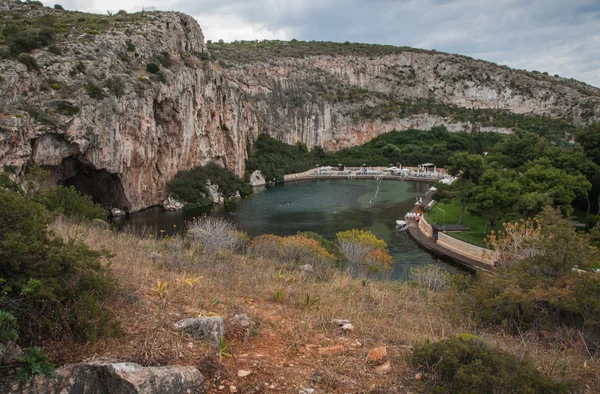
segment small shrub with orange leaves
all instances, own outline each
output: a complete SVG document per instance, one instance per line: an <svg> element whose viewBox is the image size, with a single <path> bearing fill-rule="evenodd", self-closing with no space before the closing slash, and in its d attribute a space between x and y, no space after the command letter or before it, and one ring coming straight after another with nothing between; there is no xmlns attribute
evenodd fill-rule
<svg viewBox="0 0 600 394"><path fill-rule="evenodd" d="M336 234L338 244L348 266L349 271L356 272L362 277L366 277L379 272L392 270L393 260L388 251L385 241L378 239L375 235L368 231L354 229L349 231L341 232Z"/></svg>

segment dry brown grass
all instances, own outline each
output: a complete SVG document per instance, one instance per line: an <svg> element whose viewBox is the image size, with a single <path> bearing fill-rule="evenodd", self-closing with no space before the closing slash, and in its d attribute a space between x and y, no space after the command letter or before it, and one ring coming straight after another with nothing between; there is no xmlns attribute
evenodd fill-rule
<svg viewBox="0 0 600 394"><path fill-rule="evenodd" d="M92 344L48 343L45 348L57 363L69 363L91 358L110 358L133 361L145 365L195 365L205 373L211 391L220 392L218 386L235 385L239 392L272 392L271 385L279 392L298 392L299 388L315 386L318 391L331 393L406 392L414 383L414 371L408 364L411 346L426 340L435 341L466 332L480 335L521 357L532 357L543 372L557 379L576 380L589 387L589 392L600 392L598 357L588 356L581 344L558 340L541 340L529 333L519 337L480 330L463 316L453 315L451 305L455 296L452 292L435 292L395 282L360 281L340 272L330 272L326 275L309 275L277 262L241 255L219 254L206 261L200 251L183 238L159 240L112 232L86 225L59 220L51 228L59 236L82 239L94 249L106 248L115 254L111 267L119 281L119 294L106 302L120 320L123 332L119 337L104 339ZM218 362L218 350L173 330L173 323L180 319L211 313L222 315L226 321L237 313L247 313L256 324L249 334L227 328L226 333L234 357ZM388 374L376 374L374 365L365 362L367 352L377 346L387 346L392 369ZM346 334L330 322L334 319L349 319L355 330ZM335 345L344 346L341 352L319 355L319 349ZM253 371L250 376L239 379L236 372L241 369ZM156 282L167 283L166 290L160 297ZM276 303L272 294L283 292L283 298Z"/></svg>

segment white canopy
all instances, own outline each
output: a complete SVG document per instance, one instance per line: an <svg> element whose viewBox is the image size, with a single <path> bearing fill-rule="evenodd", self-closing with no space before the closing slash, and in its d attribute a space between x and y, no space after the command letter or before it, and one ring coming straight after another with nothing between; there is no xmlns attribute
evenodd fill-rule
<svg viewBox="0 0 600 394"><path fill-rule="evenodd" d="M436 166L432 163L424 163L426 164L421 164L422 167L429 167Z"/></svg>

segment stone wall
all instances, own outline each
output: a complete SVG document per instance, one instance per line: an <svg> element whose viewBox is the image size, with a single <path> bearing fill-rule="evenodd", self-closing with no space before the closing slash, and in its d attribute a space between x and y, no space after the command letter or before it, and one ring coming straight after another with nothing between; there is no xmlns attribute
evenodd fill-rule
<svg viewBox="0 0 600 394"><path fill-rule="evenodd" d="M491 250L479 247L457 239L449 236L439 231L437 243L442 246L454 252L477 261L487 264L493 267L496 259L496 252Z"/></svg>
<svg viewBox="0 0 600 394"><path fill-rule="evenodd" d="M429 238L433 238L433 230L432 226L428 223L424 217L425 216L421 216L420 220L418 225L420 230L425 236Z"/></svg>

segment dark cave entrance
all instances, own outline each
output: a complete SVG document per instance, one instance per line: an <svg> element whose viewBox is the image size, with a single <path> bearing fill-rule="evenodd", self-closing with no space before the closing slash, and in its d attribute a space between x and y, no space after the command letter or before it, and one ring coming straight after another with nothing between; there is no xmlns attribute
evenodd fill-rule
<svg viewBox="0 0 600 394"><path fill-rule="evenodd" d="M89 195L95 203L101 204L106 209L119 208L128 213L130 209L128 200L125 195L121 180L118 174L111 173L103 169L95 169L75 158L64 158L57 170L57 182L59 185L72 186L84 195Z"/></svg>

